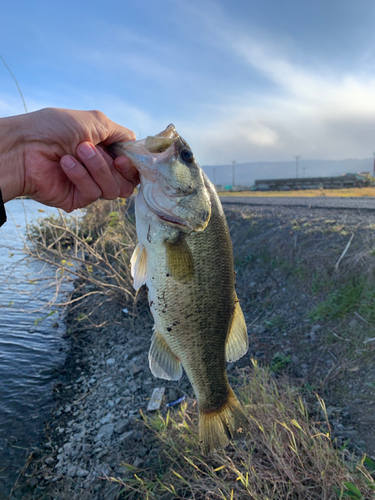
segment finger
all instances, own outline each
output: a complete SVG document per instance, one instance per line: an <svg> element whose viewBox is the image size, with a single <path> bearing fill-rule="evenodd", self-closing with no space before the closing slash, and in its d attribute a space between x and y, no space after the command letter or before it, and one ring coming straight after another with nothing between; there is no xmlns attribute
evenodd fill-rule
<svg viewBox="0 0 375 500"><path fill-rule="evenodd" d="M130 182L135 188L140 182L138 170L133 166L131 162L128 158L124 156L120 156L115 159L113 163L114 166L122 176Z"/></svg>
<svg viewBox="0 0 375 500"><path fill-rule="evenodd" d="M102 142L105 146L115 142L135 141L135 136L134 132L110 120L106 115L99 111L95 110L87 112L92 122L93 128L92 142L97 144ZM88 140L89 136L85 139ZM97 137L97 139L93 138Z"/></svg>
<svg viewBox="0 0 375 500"><path fill-rule="evenodd" d="M118 196L122 198L127 198L131 196L134 190L133 182L124 177L114 166L114 162L113 159L102 146L96 146L97 149L106 161L110 168L111 173L118 184L120 189L120 193ZM131 164L129 159L125 158L125 161Z"/></svg>
<svg viewBox="0 0 375 500"><path fill-rule="evenodd" d="M85 167L81 164L73 157L69 155L66 155L61 158L60 163L62 169L75 188L75 191L72 209L77 208L82 208L92 203L102 196L102 192L98 185L95 182Z"/></svg>
<svg viewBox="0 0 375 500"><path fill-rule="evenodd" d="M120 189L118 184L112 175L110 167L102 154L100 154L96 147L91 142L82 142L77 148L76 154L84 164L92 178L102 191L102 197L106 199L114 199L120 195Z"/></svg>
<svg viewBox="0 0 375 500"><path fill-rule="evenodd" d="M110 124L110 131L107 138L103 142L104 145L109 145L115 142L123 142L132 141L136 140L136 136L133 131L115 123L109 120Z"/></svg>

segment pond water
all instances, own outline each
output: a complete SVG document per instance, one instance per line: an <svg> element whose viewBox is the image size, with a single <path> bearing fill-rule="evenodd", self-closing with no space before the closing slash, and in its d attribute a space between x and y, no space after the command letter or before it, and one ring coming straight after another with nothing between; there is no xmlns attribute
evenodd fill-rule
<svg viewBox="0 0 375 500"><path fill-rule="evenodd" d="M0 499L7 498L28 456L30 449L43 439L43 426L53 406L52 393L52 386L56 378L56 370L65 360L67 345L63 338L64 325L59 312L54 312L55 307L37 311L43 304L47 304L54 290L43 285L54 272L53 268L37 260L27 257L23 251L27 224L41 217L58 212L54 209L43 206L31 200L14 200L6 204L8 222L0 228L0 420ZM17 498L16 492L11 498Z"/></svg>

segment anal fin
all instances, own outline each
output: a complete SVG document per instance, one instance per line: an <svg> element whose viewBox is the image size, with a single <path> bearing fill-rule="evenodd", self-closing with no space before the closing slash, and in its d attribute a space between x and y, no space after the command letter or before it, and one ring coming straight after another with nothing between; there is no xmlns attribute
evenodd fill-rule
<svg viewBox="0 0 375 500"><path fill-rule="evenodd" d="M246 324L244 316L239 302L235 292L235 308L234 312L231 326L226 342L226 359L228 362L232 362L236 361L242 357L247 352L248 348L248 337Z"/></svg>
<svg viewBox="0 0 375 500"><path fill-rule="evenodd" d="M162 334L155 330L151 341L151 345L149 353L149 363L151 371L156 377L168 380L179 380L182 375L182 364L169 347Z"/></svg>

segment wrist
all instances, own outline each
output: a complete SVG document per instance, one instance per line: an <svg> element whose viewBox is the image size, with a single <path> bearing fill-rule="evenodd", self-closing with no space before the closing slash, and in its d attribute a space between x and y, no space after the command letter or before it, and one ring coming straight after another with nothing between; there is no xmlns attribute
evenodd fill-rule
<svg viewBox="0 0 375 500"><path fill-rule="evenodd" d="M24 186L24 135L23 131L26 115L19 115L19 116L0 118L0 188L2 192L2 196L4 203L23 194Z"/></svg>

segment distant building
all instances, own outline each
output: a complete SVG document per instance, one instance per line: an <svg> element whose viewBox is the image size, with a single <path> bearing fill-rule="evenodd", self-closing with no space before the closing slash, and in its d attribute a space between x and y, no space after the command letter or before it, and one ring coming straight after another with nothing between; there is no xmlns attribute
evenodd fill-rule
<svg viewBox="0 0 375 500"><path fill-rule="evenodd" d="M352 173L340 175L342 176L326 177L298 178L282 179L255 180L255 189L261 191L281 191L296 190L319 189L337 189L357 187L365 187L372 184L372 179L369 172L361 172L363 173L352 174Z"/></svg>

